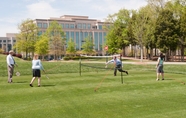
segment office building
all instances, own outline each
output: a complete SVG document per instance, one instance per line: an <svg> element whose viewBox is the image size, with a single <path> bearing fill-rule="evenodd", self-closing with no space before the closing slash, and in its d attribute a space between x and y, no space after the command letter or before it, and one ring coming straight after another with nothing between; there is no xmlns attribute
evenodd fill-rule
<svg viewBox="0 0 186 118"><path fill-rule="evenodd" d="M108 24L106 25L105 23L95 19L89 19L89 17L87 16L81 16L69 15L65 15L58 18L42 19L35 19L34 21L40 29L39 34L40 35L44 33L48 27L51 21L57 21L61 26L66 35L66 43L68 44L69 39L71 39L75 42L76 46L76 51L82 50L81 49L82 45L85 38L91 35L94 46L94 50L100 55L104 53L103 48L104 50L103 46L105 45L106 37L105 39L106 34L106 30L104 30L104 26L108 27L110 25Z"/></svg>
<svg viewBox="0 0 186 118"><path fill-rule="evenodd" d="M5 52L7 52L12 49L13 49L13 47L16 42L15 35L17 34L13 33L8 33L7 32L6 37L0 37L0 49L1 49Z"/></svg>

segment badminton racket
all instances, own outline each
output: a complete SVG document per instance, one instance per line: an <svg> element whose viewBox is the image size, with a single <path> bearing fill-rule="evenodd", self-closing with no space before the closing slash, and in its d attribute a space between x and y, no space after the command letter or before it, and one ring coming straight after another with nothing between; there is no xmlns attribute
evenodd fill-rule
<svg viewBox="0 0 186 118"><path fill-rule="evenodd" d="M17 71L16 74L16 76L20 76L20 72Z"/></svg>
<svg viewBox="0 0 186 118"><path fill-rule="evenodd" d="M49 78L44 70L43 71L47 79L49 79Z"/></svg>
<svg viewBox="0 0 186 118"><path fill-rule="evenodd" d="M20 76L21 75L17 68L16 69L16 76ZM17 64L16 65L18 68Z"/></svg>

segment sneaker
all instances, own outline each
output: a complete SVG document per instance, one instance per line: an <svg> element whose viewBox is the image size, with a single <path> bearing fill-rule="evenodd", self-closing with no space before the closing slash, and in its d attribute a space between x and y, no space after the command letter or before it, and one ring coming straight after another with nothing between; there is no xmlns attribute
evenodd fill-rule
<svg viewBox="0 0 186 118"><path fill-rule="evenodd" d="M156 80L157 81L159 81L158 77Z"/></svg>
<svg viewBox="0 0 186 118"><path fill-rule="evenodd" d="M128 71L126 71L127 76L128 75Z"/></svg>
<svg viewBox="0 0 186 118"><path fill-rule="evenodd" d="M37 86L40 87L40 85Z"/></svg>
<svg viewBox="0 0 186 118"><path fill-rule="evenodd" d="M30 83L30 87L33 87L32 83L31 85Z"/></svg>
<svg viewBox="0 0 186 118"><path fill-rule="evenodd" d="M164 79L165 78L161 79L164 80Z"/></svg>

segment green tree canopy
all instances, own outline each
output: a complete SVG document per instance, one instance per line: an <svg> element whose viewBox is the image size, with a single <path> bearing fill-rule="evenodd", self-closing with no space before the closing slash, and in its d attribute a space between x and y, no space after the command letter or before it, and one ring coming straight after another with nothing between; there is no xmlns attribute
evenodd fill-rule
<svg viewBox="0 0 186 118"><path fill-rule="evenodd" d="M93 46L94 46L92 38L89 36L84 39L84 42L82 46L83 51L82 49L83 53L88 54L92 54L96 52L93 50Z"/></svg>
<svg viewBox="0 0 186 118"><path fill-rule="evenodd" d="M157 47L160 49L161 49L162 52L167 52L170 48L170 50L175 51L177 47L178 43L178 37L177 32L178 30L177 25L177 21L175 20L173 16L173 12L169 10L165 9L166 10L162 10L159 15L156 23L155 34L155 38L157 43Z"/></svg>
<svg viewBox="0 0 186 118"><path fill-rule="evenodd" d="M49 39L49 48L50 52L48 52L52 55L54 55L54 59L60 58L58 57L63 54L65 46L65 42L66 40L64 31L62 29L61 25L56 21L52 21L51 23L50 21L50 26L47 28L46 33L46 34Z"/></svg>
<svg viewBox="0 0 186 118"><path fill-rule="evenodd" d="M19 32L16 36L17 41L15 47L19 52L25 52L26 54L26 60L28 56L28 53L32 52L31 53L33 54L35 50L35 46L34 46L37 40L38 36L38 28L34 22L32 21L34 20L28 19L26 20L24 20L18 27L19 31L20 29L20 34Z"/></svg>
<svg viewBox="0 0 186 118"><path fill-rule="evenodd" d="M49 50L49 42L48 44L49 41L47 36L46 35L42 35L38 38L40 39L36 42L35 47L36 52L35 50L35 52L40 55L42 56L46 56L44 55L48 54Z"/></svg>
<svg viewBox="0 0 186 118"><path fill-rule="evenodd" d="M125 9L121 9L118 13L111 15L107 18L107 23L108 21L111 25L109 29L108 28L108 33L106 37L107 39L106 45L110 46L109 47L109 48L108 52L112 54L117 53L118 53L119 48L120 49L124 49L127 45L129 45L128 29L128 25L130 17L130 13L129 11Z"/></svg>
<svg viewBox="0 0 186 118"><path fill-rule="evenodd" d="M66 49L67 54L75 54L76 53L75 44L73 40L71 39L70 39L67 45L68 45L67 50Z"/></svg>

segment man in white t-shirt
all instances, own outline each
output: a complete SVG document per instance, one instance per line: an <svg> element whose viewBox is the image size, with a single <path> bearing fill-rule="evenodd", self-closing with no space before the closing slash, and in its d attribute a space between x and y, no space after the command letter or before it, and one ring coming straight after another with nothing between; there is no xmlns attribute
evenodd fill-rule
<svg viewBox="0 0 186 118"><path fill-rule="evenodd" d="M6 59L7 63L8 75L8 83L12 83L14 81L12 79L14 71L14 66L16 65L17 67L17 64L16 64L14 59L13 56L14 53L12 49L11 51L10 49L9 54Z"/></svg>
<svg viewBox="0 0 186 118"><path fill-rule="evenodd" d="M120 60L115 56L114 55L113 59L107 62L106 61L106 66L107 68L107 64L112 63L114 63L115 68L114 71L114 76L116 76L117 72L117 70L121 72L125 72L128 76L128 71L124 70L122 70L122 64Z"/></svg>

